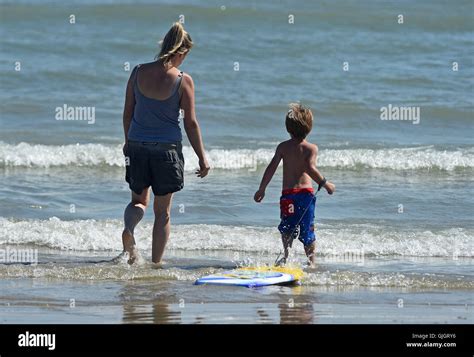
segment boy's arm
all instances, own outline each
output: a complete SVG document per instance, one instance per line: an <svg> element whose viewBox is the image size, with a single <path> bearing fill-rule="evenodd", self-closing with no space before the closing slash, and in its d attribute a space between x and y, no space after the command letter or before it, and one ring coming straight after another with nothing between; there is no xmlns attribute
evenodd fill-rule
<svg viewBox="0 0 474 357"><path fill-rule="evenodd" d="M281 143L277 148L275 154L266 169L262 178L259 189L254 196L254 200L257 202L261 202L265 196L265 192L266 188L270 182L276 171L282 159L282 154Z"/></svg>
<svg viewBox="0 0 474 357"><path fill-rule="evenodd" d="M319 171L316 167L317 157L318 151L318 147L314 144L314 148L308 156L306 160L306 172L315 182L319 184L325 181L324 177ZM330 195L335 191L335 185L327 180L323 186Z"/></svg>

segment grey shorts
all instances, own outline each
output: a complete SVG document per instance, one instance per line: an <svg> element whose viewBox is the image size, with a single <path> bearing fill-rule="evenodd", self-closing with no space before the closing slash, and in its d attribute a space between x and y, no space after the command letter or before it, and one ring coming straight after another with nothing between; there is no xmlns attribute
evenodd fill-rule
<svg viewBox="0 0 474 357"><path fill-rule="evenodd" d="M151 185L154 195L160 196L179 191L184 187L184 158L182 152L182 146L180 142L174 143L160 143L129 141L125 152L126 170L126 180L129 184L130 189L140 195L144 189Z"/></svg>

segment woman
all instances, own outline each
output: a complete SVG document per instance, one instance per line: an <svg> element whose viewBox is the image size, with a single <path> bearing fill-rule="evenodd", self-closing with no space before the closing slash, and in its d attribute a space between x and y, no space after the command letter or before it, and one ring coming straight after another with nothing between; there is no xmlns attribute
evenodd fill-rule
<svg viewBox="0 0 474 357"><path fill-rule="evenodd" d="M137 256L136 244L134 238L134 229L143 216L149 203L150 186L154 194L153 206L155 217L153 229L152 254L152 262L160 264L170 232L170 210L173 193L183 189L183 180L184 158L182 153L180 121L180 109L184 110L184 127L190 143L199 159L199 168L196 172L197 176L203 178L208 174L210 168L206 158L199 125L196 118L194 103L194 86L192 78L178 69L193 45L192 39L180 23L174 23L162 41L161 50L155 62L138 65L133 70L127 85L123 119L125 142L123 150L126 160L126 179L131 190L131 201L125 209L124 218L125 227L122 234L123 246L129 257L128 263L133 264Z"/></svg>

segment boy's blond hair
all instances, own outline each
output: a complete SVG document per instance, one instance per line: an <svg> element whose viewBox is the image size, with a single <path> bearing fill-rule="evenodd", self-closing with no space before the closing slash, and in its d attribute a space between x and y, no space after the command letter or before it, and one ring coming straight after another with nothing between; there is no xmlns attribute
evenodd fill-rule
<svg viewBox="0 0 474 357"><path fill-rule="evenodd" d="M289 103L289 110L286 116L285 122L287 131L295 138L300 139L305 139L312 129L313 115L310 109L298 103Z"/></svg>

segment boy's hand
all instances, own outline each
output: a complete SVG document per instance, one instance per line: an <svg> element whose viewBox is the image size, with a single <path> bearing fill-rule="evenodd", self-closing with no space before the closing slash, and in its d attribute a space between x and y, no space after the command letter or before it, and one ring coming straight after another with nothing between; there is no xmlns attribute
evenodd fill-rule
<svg viewBox="0 0 474 357"><path fill-rule="evenodd" d="M332 194L335 192L336 186L331 182L327 181L325 185L324 186L325 190L326 188L327 193L331 195Z"/></svg>
<svg viewBox="0 0 474 357"><path fill-rule="evenodd" d="M254 198L255 202L259 203L260 202L262 201L265 195L265 190L262 190L260 189L255 193Z"/></svg>

